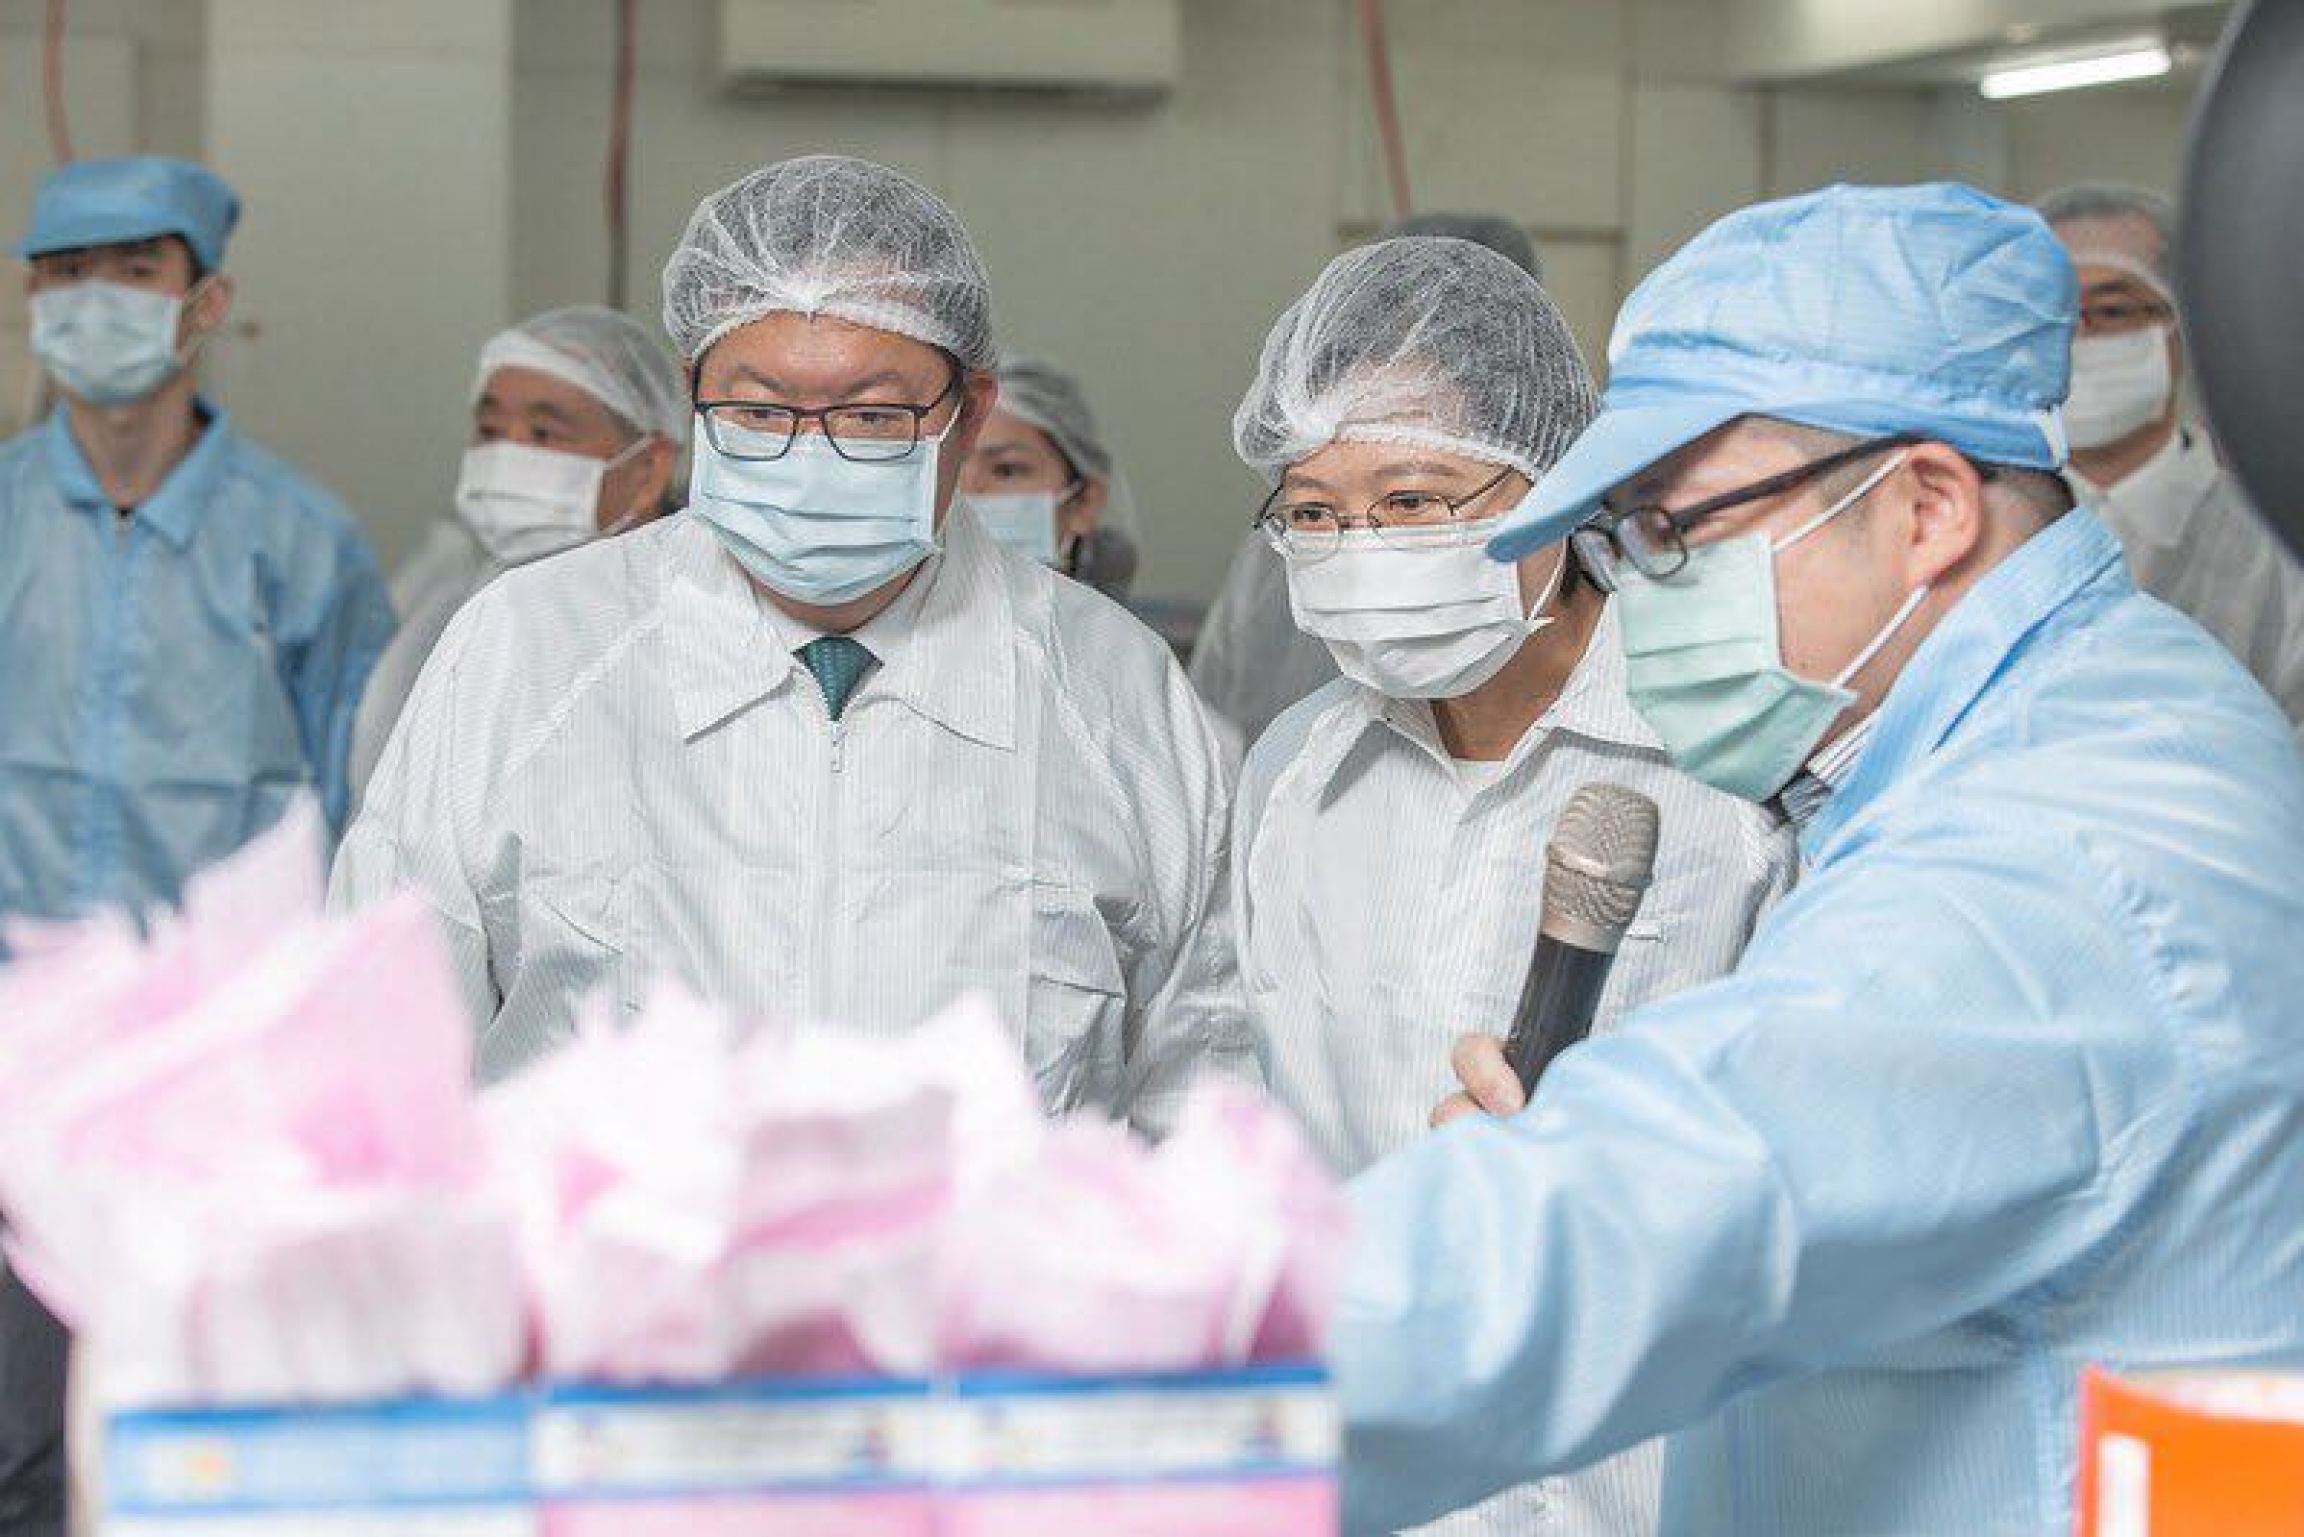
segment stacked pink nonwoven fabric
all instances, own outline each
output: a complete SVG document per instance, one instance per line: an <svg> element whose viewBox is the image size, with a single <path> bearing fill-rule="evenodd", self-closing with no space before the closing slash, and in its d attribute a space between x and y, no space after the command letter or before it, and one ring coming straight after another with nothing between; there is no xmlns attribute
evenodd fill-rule
<svg viewBox="0 0 2304 1537"><path fill-rule="evenodd" d="M432 914L411 895L345 918L322 915L318 819L304 809L191 887L183 913L156 921L148 938L120 919L9 931L10 964L0 971L0 1197L11 1264L96 1349L114 1402L306 1401L490 1390L527 1377L683 1384L765 1375L919 1375L982 1368L1091 1373L1216 1368L1317 1356L1345 1234L1342 1198L1279 1111L1239 1088L1204 1086L1158 1149L1098 1120L1045 1121L1013 1038L983 1001L965 1000L897 1040L731 1017L669 984L630 1025L588 1011L569 1046L482 1095L471 1087L471 1036Z"/></svg>
<svg viewBox="0 0 2304 1537"><path fill-rule="evenodd" d="M148 940L120 919L10 933L17 961L0 975L0 1211L7 1215L9 1261L52 1309L98 1349L106 1396L119 1403L363 1398L420 1390L474 1393L516 1378L526 1351L517 1259L504 1203L488 1184L471 1079L471 1040L434 918L417 898L402 897L345 920L321 916L322 833L308 804L240 855L192 883L181 914L157 919Z"/></svg>
<svg viewBox="0 0 2304 1537"><path fill-rule="evenodd" d="M766 1373L919 1375L943 1369L1003 1368L1105 1373L1210 1368L1317 1356L1345 1225L1341 1197L1286 1119L1254 1093L1211 1083L1190 1096L1176 1132L1156 1150L1110 1122L1044 1122L1013 1040L982 1001L964 1001L895 1042L809 1029L759 1029L737 1044L726 1020L682 993L663 988L631 1030L590 1023L570 1048L491 1093L487 1110L500 1182L516 1196L545 1369L550 1375L628 1381L699 1381Z"/></svg>

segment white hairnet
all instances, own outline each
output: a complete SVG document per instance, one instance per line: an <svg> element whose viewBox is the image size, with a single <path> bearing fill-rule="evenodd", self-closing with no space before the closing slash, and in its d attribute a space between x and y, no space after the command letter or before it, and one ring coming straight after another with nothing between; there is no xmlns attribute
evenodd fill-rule
<svg viewBox="0 0 2304 1537"><path fill-rule="evenodd" d="M1563 317L1532 277L1493 251L1461 239L1415 235L1385 241L1339 255L1276 324L1264 347L1257 378L1235 414L1235 444L1242 459L1274 483L1286 468L1339 439L1420 444L1511 467L1534 481L1558 460L1595 414L1597 392Z"/></svg>
<svg viewBox="0 0 2304 1537"><path fill-rule="evenodd" d="M1048 358L1020 354L1004 357L998 366L999 408L1045 432L1079 476L1102 482L1108 492L1100 523L1135 534L1134 500L1124 477L1119 472L1077 376Z"/></svg>
<svg viewBox="0 0 2304 1537"><path fill-rule="evenodd" d="M1446 236L1468 240L1498 253L1542 284L1545 274L1536 242L1526 227L1511 219L1495 214L1434 212L1409 216L1397 222L1384 232L1385 239L1409 236Z"/></svg>
<svg viewBox="0 0 2304 1537"><path fill-rule="evenodd" d="M936 195L893 170L846 156L808 156L767 167L702 200L663 273L664 328L684 356L693 362L723 333L774 312L823 315L902 335L945 350L968 369L990 369L995 363L988 280L974 245L953 210Z"/></svg>
<svg viewBox="0 0 2304 1537"><path fill-rule="evenodd" d="M2111 183L2084 183L2060 189L2041 199L2036 209L2065 242L2075 260L2110 266L2137 276L2164 295L2173 298L2178 221L2176 206L2170 198L2145 188Z"/></svg>
<svg viewBox="0 0 2304 1537"><path fill-rule="evenodd" d="M690 414L682 370L666 348L636 321L620 312L597 306L581 305L544 311L492 337L481 349L472 389L476 401L495 372L508 366L531 369L556 376L591 395L637 432L683 442Z"/></svg>

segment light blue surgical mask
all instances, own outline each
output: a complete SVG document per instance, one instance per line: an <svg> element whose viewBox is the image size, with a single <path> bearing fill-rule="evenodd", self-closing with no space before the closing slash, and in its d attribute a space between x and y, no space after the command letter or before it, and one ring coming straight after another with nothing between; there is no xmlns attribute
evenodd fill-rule
<svg viewBox="0 0 2304 1537"><path fill-rule="evenodd" d="M1054 568L1060 559L1057 524L1061 494L1048 491L965 495L967 505L994 541L1023 557Z"/></svg>
<svg viewBox="0 0 2304 1537"><path fill-rule="evenodd" d="M1827 683L1800 678L1783 664L1774 581L1775 557L1860 502L1903 462L1899 453L1828 509L1776 542L1758 533L1692 548L1682 569L1665 579L1648 578L1625 563L1615 573L1629 696L1683 772L1722 791L1758 802L1776 795L1814 754L1830 725L1857 697L1846 684L1894 637L1927 596L1928 587L1917 588L1861 652Z"/></svg>
<svg viewBox="0 0 2304 1537"><path fill-rule="evenodd" d="M924 438L906 458L882 462L857 462L841 457L820 434L800 434L781 457L765 461L730 458L714 448L700 416L696 424L688 509L713 529L729 552L769 589L797 602L830 607L862 597L914 569L940 549L934 522L941 438Z"/></svg>
<svg viewBox="0 0 2304 1537"><path fill-rule="evenodd" d="M32 351L63 390L72 396L102 407L144 399L180 370L189 353L177 343L182 309L199 287L181 297L101 280L87 280L35 293L30 301Z"/></svg>

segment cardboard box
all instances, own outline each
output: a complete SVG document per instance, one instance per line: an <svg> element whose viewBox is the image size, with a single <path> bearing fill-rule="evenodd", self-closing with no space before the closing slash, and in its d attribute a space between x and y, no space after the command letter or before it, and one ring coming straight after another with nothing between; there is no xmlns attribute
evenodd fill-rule
<svg viewBox="0 0 2304 1537"><path fill-rule="evenodd" d="M481 1401L413 1401L332 1408L133 1411L111 1417L101 1462L105 1537L726 1537L800 1531L815 1537L1046 1537L1092 1531L1099 1537L1260 1537L1336 1530L1338 1414L1318 1368L1261 1368L1232 1373L1081 1380L1007 1374L930 1382L756 1382L701 1389L552 1388Z"/></svg>

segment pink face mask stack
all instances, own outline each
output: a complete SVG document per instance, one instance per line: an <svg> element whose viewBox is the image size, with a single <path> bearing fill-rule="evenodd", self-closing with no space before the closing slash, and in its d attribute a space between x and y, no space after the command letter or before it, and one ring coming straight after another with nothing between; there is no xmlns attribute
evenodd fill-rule
<svg viewBox="0 0 2304 1537"><path fill-rule="evenodd" d="M470 1040L432 915L408 896L343 921L320 917L321 831L305 806L249 850L193 884L181 915L159 920L148 941L114 918L10 934L24 955L0 977L0 1200L10 1220L9 1260L58 1315L85 1332L99 1354L107 1396L119 1403L376 1397L414 1390L479 1392L517 1377L525 1351L515 1255L500 1203L487 1188L470 1088Z"/></svg>
<svg viewBox="0 0 2304 1537"><path fill-rule="evenodd" d="M1083 1373L1188 1370L1317 1357L1332 1295L1332 1263L1347 1236L1342 1198L1289 1122L1260 1097L1233 1085L1208 1084L1193 1092L1170 1139L1151 1150L1115 1126L1079 1120L1053 1129L1031 1159L1000 1172L957 1200L946 1228L938 1302L941 1358L952 1369L1019 1365Z"/></svg>
<svg viewBox="0 0 2304 1537"><path fill-rule="evenodd" d="M1102 1122L1045 1123L1015 1042L982 1001L965 1001L896 1041L818 1028L748 1027L668 985L628 1028L589 1018L567 1048L483 1096L471 1089L471 1037L431 912L410 894L345 919L321 916L319 822L302 806L281 827L199 881L147 939L120 919L12 930L0 984L0 1195L11 1261L42 1298L96 1347L115 1404L333 1400L494 1390L524 1377L667 1383L834 1373L911 1377L974 1368L1104 1373L1214 1368L1317 1356L1343 1233L1342 1198L1277 1110L1236 1088L1203 1088L1158 1150Z"/></svg>
<svg viewBox="0 0 2304 1537"><path fill-rule="evenodd" d="M491 1092L486 1105L498 1182L514 1194L547 1376L692 1383L767 1373L923 1374L934 1365L932 1268L943 1217L961 1186L1026 1149L1040 1128L1031 1086L995 1020L966 1005L920 1027L901 1047L822 1032L762 1029L739 1043L725 1018L669 986L629 1031L589 1023L572 1046Z"/></svg>
<svg viewBox="0 0 2304 1537"><path fill-rule="evenodd" d="M1154 1151L1117 1126L1083 1120L1047 1127L1012 1041L981 1001L965 1001L895 1043L814 1030L762 1031L734 1046L725 1020L668 988L629 1032L588 1027L571 1048L489 1095L488 1114L499 1178L516 1195L546 1374L561 1377L693 1382L756 1374L872 1373L896 1376L981 1367L1087 1372L1193 1369L1315 1357L1329 1302L1329 1262L1342 1246L1342 1198L1282 1116L1253 1094L1212 1086L1192 1098L1174 1137Z"/></svg>

